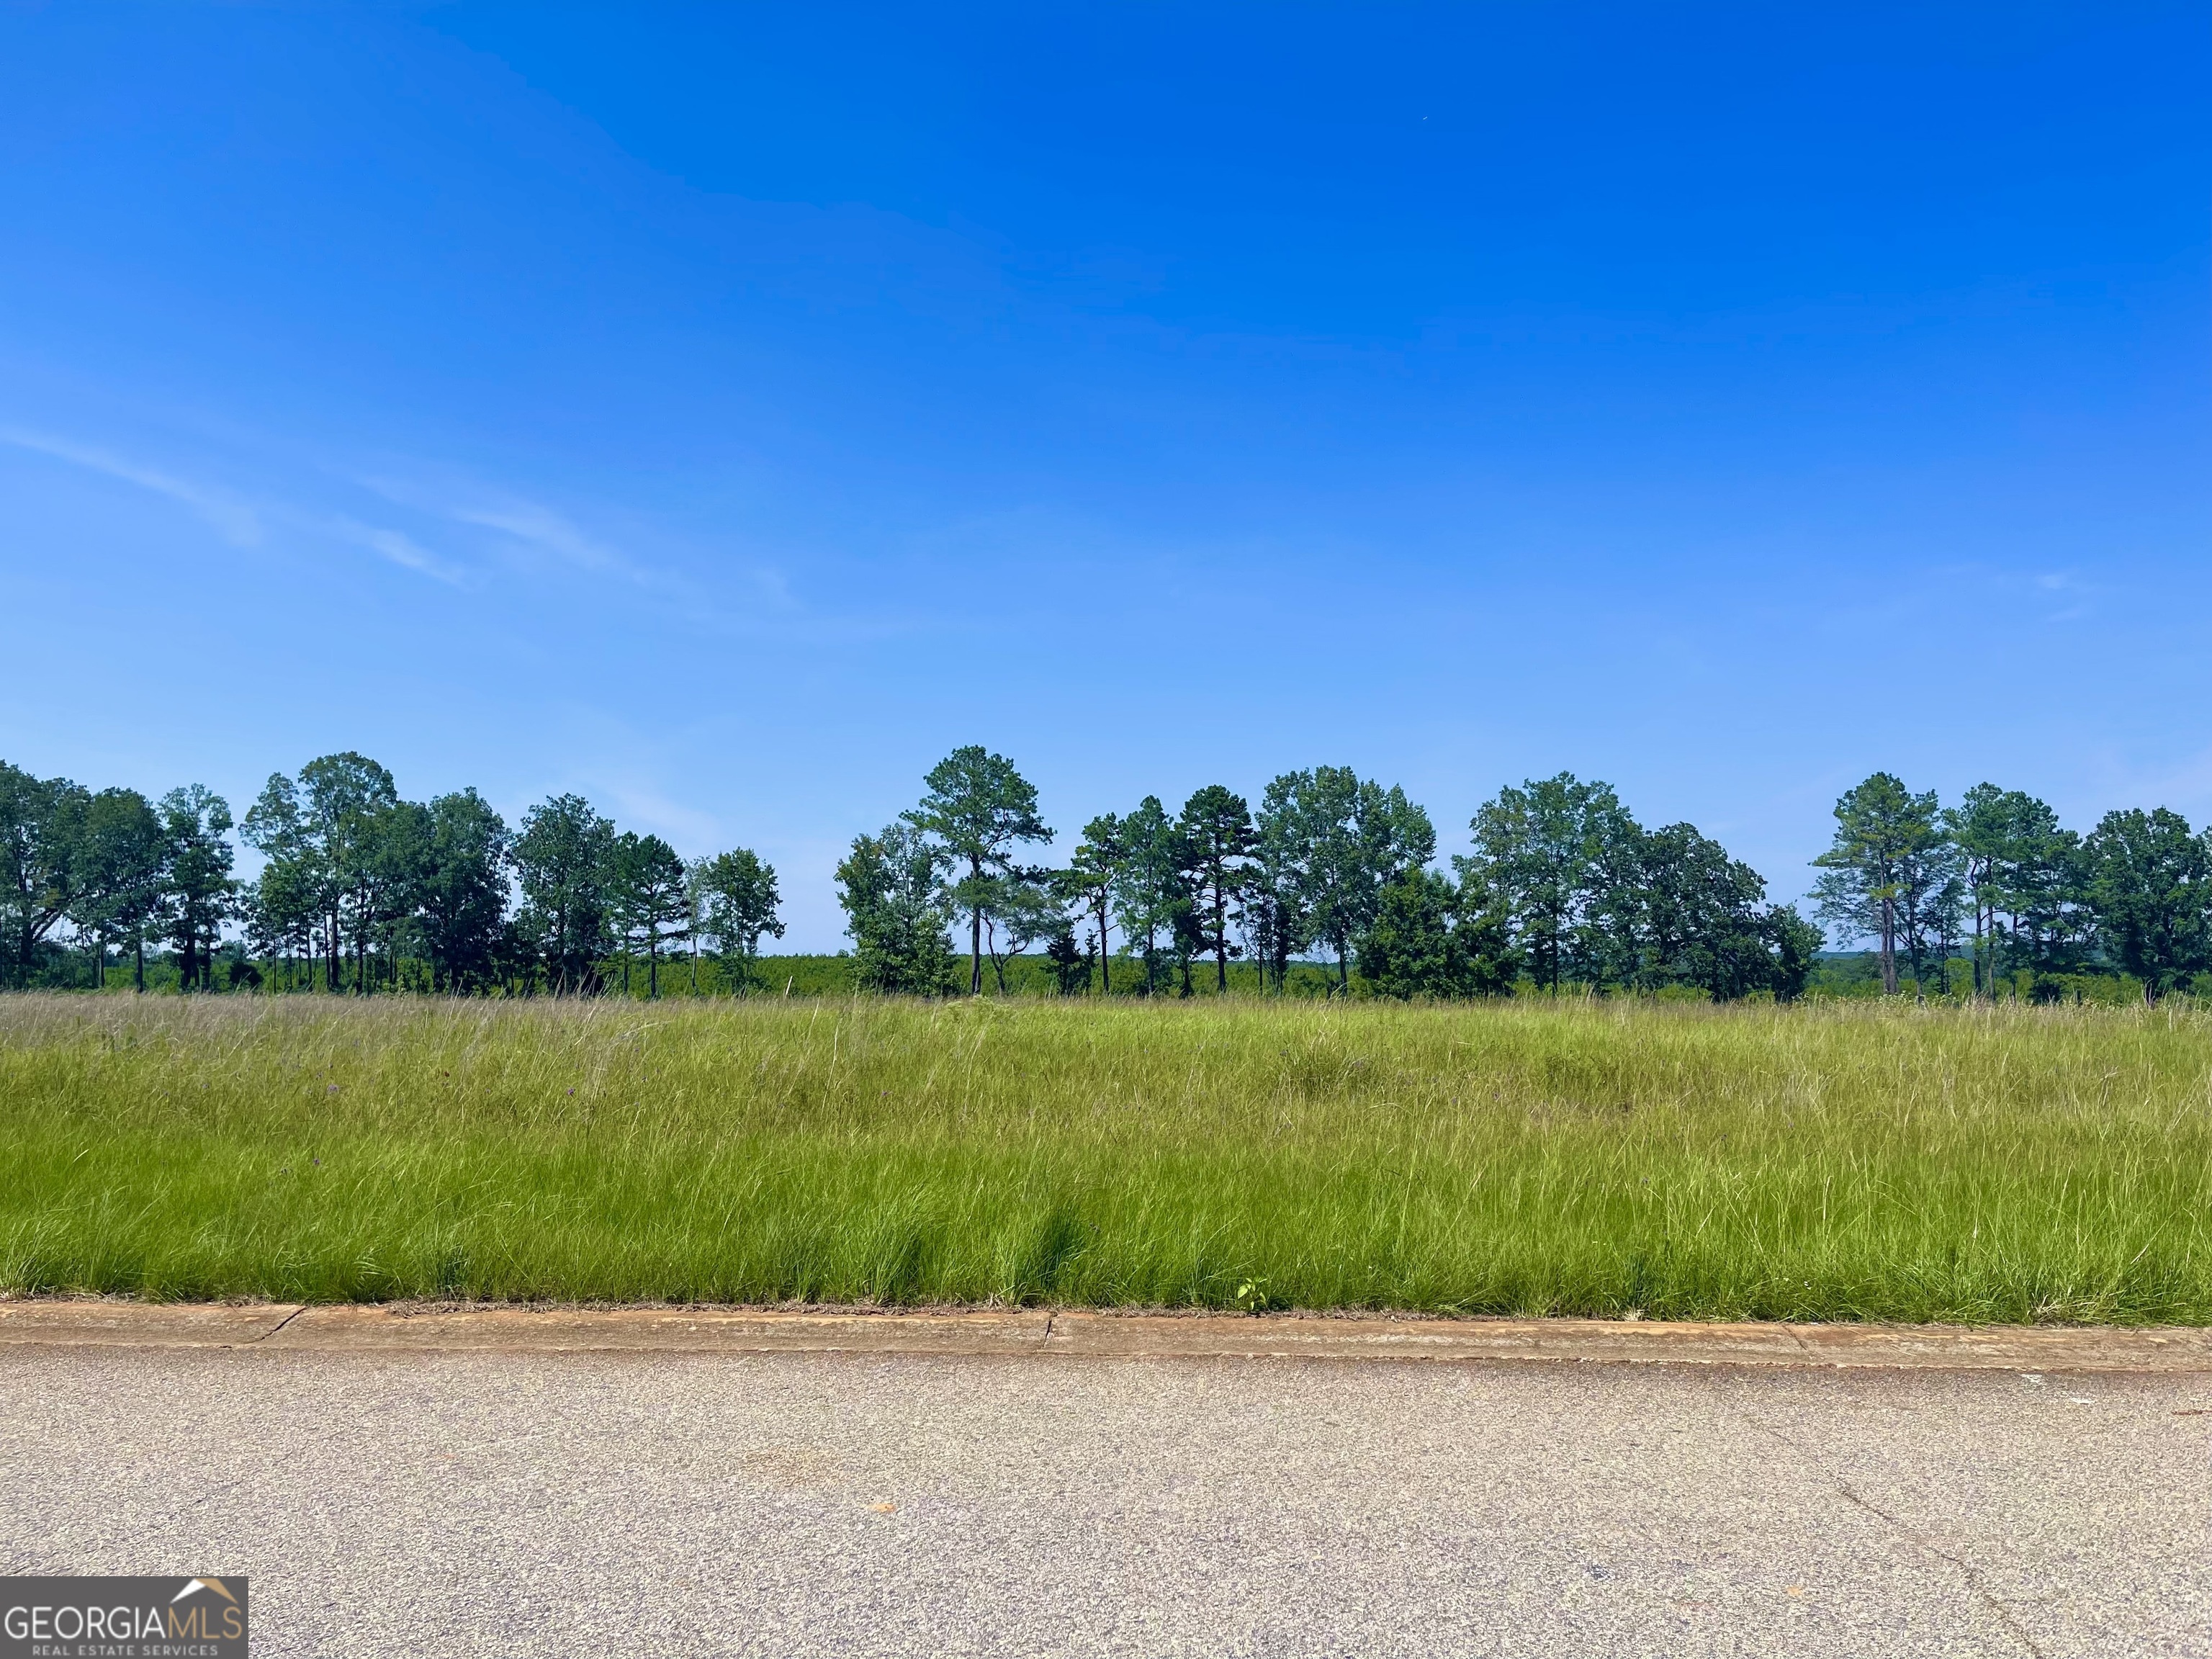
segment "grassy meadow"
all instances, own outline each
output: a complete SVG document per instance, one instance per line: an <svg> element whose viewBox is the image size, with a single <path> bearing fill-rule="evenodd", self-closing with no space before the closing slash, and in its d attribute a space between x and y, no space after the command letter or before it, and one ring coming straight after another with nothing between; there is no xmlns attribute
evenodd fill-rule
<svg viewBox="0 0 2212 1659"><path fill-rule="evenodd" d="M449 1002L406 998L94 998L0 997L0 1291L209 1297L1132 1304L1393 1308L1467 1313L2001 1322L2212 1322L2212 1016L2186 1009L1942 1008L1843 1003L1740 1008L1539 999L1440 1007L1230 1000L1127 1005L1077 1001Z"/></svg>

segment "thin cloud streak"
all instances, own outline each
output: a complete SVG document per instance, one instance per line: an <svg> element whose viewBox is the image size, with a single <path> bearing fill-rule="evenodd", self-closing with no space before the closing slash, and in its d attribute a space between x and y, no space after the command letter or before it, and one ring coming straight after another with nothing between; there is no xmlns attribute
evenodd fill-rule
<svg viewBox="0 0 2212 1659"><path fill-rule="evenodd" d="M235 546L257 546L263 538L259 517L253 508L222 490L127 460L108 451L21 428L0 427L0 442L74 465L164 495L190 507Z"/></svg>
<svg viewBox="0 0 2212 1659"><path fill-rule="evenodd" d="M550 551L571 564L587 571L618 573L636 580L647 574L616 552L592 540L573 523L548 507L526 501L514 501L500 507L452 507L450 515L459 522L494 530L533 547Z"/></svg>
<svg viewBox="0 0 2212 1659"><path fill-rule="evenodd" d="M328 529L332 535L374 552L396 564L451 586L459 586L466 585L465 572L434 556L403 532L342 518L329 521Z"/></svg>
<svg viewBox="0 0 2212 1659"><path fill-rule="evenodd" d="M0 427L0 443L43 455L150 491L184 504L207 521L234 546L260 547L270 526L331 539L368 551L398 566L448 585L463 586L466 573L429 551L403 532L347 517L317 514L281 503L250 504L227 490L134 461L109 450L23 428Z"/></svg>
<svg viewBox="0 0 2212 1659"><path fill-rule="evenodd" d="M758 636L775 617L786 635L803 618L810 638L857 640L891 636L905 630L902 626L821 618L797 595L782 568L757 561L726 568L720 574L748 585L760 601L759 611L732 605L726 585L635 558L553 507L500 488L461 479L427 485L393 473L346 474L351 482L409 511L494 535L527 554L546 554L559 564L587 575L605 577L680 605L684 620L691 627L735 636Z"/></svg>

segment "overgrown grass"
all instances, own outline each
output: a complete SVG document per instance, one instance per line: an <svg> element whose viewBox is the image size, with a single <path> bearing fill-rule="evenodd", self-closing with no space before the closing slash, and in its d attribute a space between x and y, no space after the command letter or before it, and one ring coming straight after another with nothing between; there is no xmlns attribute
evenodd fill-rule
<svg viewBox="0 0 2212 1659"><path fill-rule="evenodd" d="M1274 1305L1670 1316L1971 1321L2212 1322L2212 1018L2191 1012L1830 1006L1730 1009L1537 1000L1439 1008L1224 1001L1194 1004L781 1002L659 1005L22 996L0 999L0 1288L190 1297L1236 1304L1241 1285Z"/></svg>

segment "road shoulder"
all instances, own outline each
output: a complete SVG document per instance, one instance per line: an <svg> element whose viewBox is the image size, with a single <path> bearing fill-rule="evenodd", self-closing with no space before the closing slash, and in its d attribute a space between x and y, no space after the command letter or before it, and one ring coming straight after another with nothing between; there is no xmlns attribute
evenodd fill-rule
<svg viewBox="0 0 2212 1659"><path fill-rule="evenodd" d="M1413 1362L1531 1361L1775 1365L1793 1367L2180 1373L2212 1372L2212 1332L2195 1328L1960 1327L1547 1319L1443 1319L1364 1315L1226 1315L1043 1309L884 1310L830 1309L485 1307L414 1304L160 1304L117 1300L26 1298L0 1301L0 1345L264 1348L322 1352L641 1352L677 1353L836 1352L947 1356L1030 1355L1119 1358L1298 1358Z"/></svg>

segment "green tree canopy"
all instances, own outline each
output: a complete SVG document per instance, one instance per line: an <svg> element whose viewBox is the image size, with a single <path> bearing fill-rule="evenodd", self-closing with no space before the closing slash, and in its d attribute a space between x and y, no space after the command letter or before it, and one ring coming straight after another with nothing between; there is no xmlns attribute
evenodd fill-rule
<svg viewBox="0 0 2212 1659"><path fill-rule="evenodd" d="M622 831L614 840L610 884L614 913L624 946L624 991L628 990L629 948L643 946L648 963L648 997L658 1000L658 959L665 950L688 937L691 913L686 864L666 841L655 835Z"/></svg>
<svg viewBox="0 0 2212 1659"><path fill-rule="evenodd" d="M1228 959L1242 951L1231 942L1232 914L1245 895L1251 875L1251 858L1257 836L1248 802L1224 785L1203 786L1187 800L1178 820L1177 833L1191 894L1197 949L1216 958L1218 990L1225 992L1228 987Z"/></svg>
<svg viewBox="0 0 2212 1659"><path fill-rule="evenodd" d="M106 947L112 943L129 943L134 947L136 984L143 989L143 945L161 907L163 871L167 846L162 819L141 793L129 788L104 788L86 801L72 857L75 871L70 914L74 927L93 943L96 987L104 981Z"/></svg>
<svg viewBox="0 0 2212 1659"><path fill-rule="evenodd" d="M354 751L320 757L302 767L296 784L281 774L272 775L241 826L242 839L264 854L264 888L254 907L263 928L312 939L323 957L325 988L335 991L340 984L342 958L349 940L355 947L357 967L387 923L392 880L403 861L402 849L393 844L407 832L390 821L399 798L391 773L379 763Z"/></svg>
<svg viewBox="0 0 2212 1659"><path fill-rule="evenodd" d="M421 939L430 961L433 984L457 990L477 989L491 982L502 966L508 896L505 861L511 833L501 816L471 787L434 798L428 805L428 841L416 890Z"/></svg>
<svg viewBox="0 0 2212 1659"><path fill-rule="evenodd" d="M946 933L954 918L945 880L951 858L949 849L911 823L898 821L875 836L858 837L836 871L840 902L848 915L848 931L854 944L854 978L859 988L889 994L936 996L951 992L953 957Z"/></svg>
<svg viewBox="0 0 2212 1659"><path fill-rule="evenodd" d="M1402 872L1383 886L1374 920L1358 940L1358 969L1363 981L1378 994L1399 999L1483 996L1510 994L1517 968L1506 914L1483 888L1464 889L1433 869L1414 868Z"/></svg>
<svg viewBox="0 0 2212 1659"><path fill-rule="evenodd" d="M1068 868L1056 875L1061 896L1084 911L1096 928L1095 948L1099 960L1102 994L1111 994L1109 923L1126 859L1126 839L1121 819L1111 812L1093 818L1085 826L1082 841L1072 854Z"/></svg>
<svg viewBox="0 0 2212 1659"><path fill-rule="evenodd" d="M1164 951L1177 961L1186 957L1195 935L1192 915L1194 902L1187 874L1187 863L1176 823L1157 796L1148 796L1120 821L1120 852L1113 891L1115 914L1127 942L1143 963L1146 994L1156 992Z"/></svg>
<svg viewBox="0 0 2212 1659"><path fill-rule="evenodd" d="M913 826L939 839L957 868L963 866L963 885L955 890L957 904L969 914L971 947L970 994L981 993L984 914L996 889L987 878L1006 875L1012 867L1012 850L1021 844L1049 842L1054 834L1037 815L1037 792L1009 760L977 744L959 748L929 771L925 779L927 793L915 808L902 816Z"/></svg>
<svg viewBox="0 0 2212 1659"><path fill-rule="evenodd" d="M1556 993L1565 978L1583 976L1598 983L1621 969L1623 923L1613 902L1624 878L1637 860L1639 833L1610 786L1565 774L1504 790L1479 810L1471 823L1476 851L1455 861L1463 878L1476 879L1499 896L1512 917L1516 945L1537 983Z"/></svg>
<svg viewBox="0 0 2212 1659"><path fill-rule="evenodd" d="M600 964L613 942L615 829L581 797L572 793L554 797L526 813L509 854L524 901L520 926L542 963L549 984L556 992L590 994L600 989Z"/></svg>
<svg viewBox="0 0 2212 1659"><path fill-rule="evenodd" d="M178 951L181 981L185 988L212 988L212 960L222 924L229 916L235 884L231 878L234 854L228 838L233 820L226 800L199 785L191 785L168 791L159 804L164 841L161 904L155 921Z"/></svg>
<svg viewBox="0 0 2212 1659"><path fill-rule="evenodd" d="M786 928L779 915L781 901L775 870L749 849L738 848L696 863L690 875L696 933L710 940L735 983L742 988L751 984L762 936L782 937Z"/></svg>
<svg viewBox="0 0 2212 1659"><path fill-rule="evenodd" d="M1706 991L1717 1002L1774 987L1776 962L1770 951L1777 940L1764 910L1765 883L1758 873L1689 823L1678 823L1642 835L1632 908L1639 947L1632 979L1645 988L1687 984Z"/></svg>
<svg viewBox="0 0 2212 1659"><path fill-rule="evenodd" d="M9 763L0 763L0 896L8 909L5 963L0 964L0 983L27 984L40 942L69 914L76 898L77 844L90 792L65 779L42 780Z"/></svg>
<svg viewBox="0 0 2212 1659"><path fill-rule="evenodd" d="M2208 910L2212 910L2212 864L2205 845L2179 814L2163 808L2107 812L2085 842L2090 902L2100 942L2110 960L2142 981L2146 1001L2153 1001L2194 974L2212 966L2212 929L2208 929Z"/></svg>
<svg viewBox="0 0 2212 1659"><path fill-rule="evenodd" d="M1977 988L1994 995L2001 977L2024 966L2033 976L2078 969L2088 943L2080 836L2061 826L2054 810L2039 799L1984 782L1969 790L1958 807L1945 811L1943 825L1958 848L1974 922Z"/></svg>
<svg viewBox="0 0 2212 1659"><path fill-rule="evenodd" d="M1325 766L1277 777L1264 795L1258 837L1264 853L1262 872L1289 889L1301 944L1326 944L1336 955L1340 990L1348 990L1351 948L1377 915L1383 887L1407 871L1424 866L1436 855L1435 831L1426 814L1399 788L1360 780L1350 768Z"/></svg>
<svg viewBox="0 0 2212 1659"><path fill-rule="evenodd" d="M1884 993L1898 993L1897 945L1901 929L1913 920L1920 894L1925 890L1927 861L1945 842L1935 793L1915 795L1893 774L1876 773L1839 798L1834 811L1836 827L1832 848L1814 861L1824 872L1814 887L1818 913L1837 931L1839 943L1871 934L1878 940Z"/></svg>

